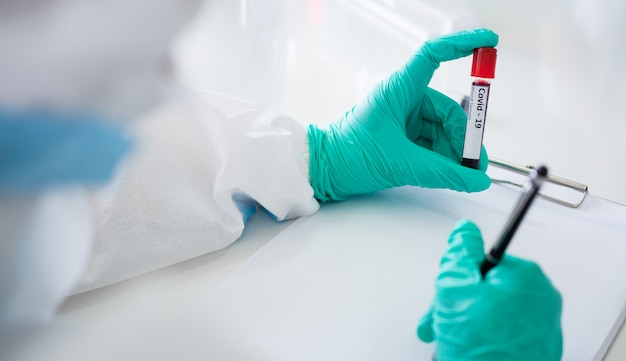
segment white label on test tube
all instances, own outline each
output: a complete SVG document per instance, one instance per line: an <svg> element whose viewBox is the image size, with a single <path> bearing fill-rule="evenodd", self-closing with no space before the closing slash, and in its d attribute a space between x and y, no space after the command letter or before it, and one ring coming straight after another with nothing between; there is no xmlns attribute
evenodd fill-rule
<svg viewBox="0 0 626 361"><path fill-rule="evenodd" d="M463 159L474 160L477 162L480 158L484 130L486 117L488 99L490 86L489 84L474 84L471 89L465 138L463 152Z"/></svg>

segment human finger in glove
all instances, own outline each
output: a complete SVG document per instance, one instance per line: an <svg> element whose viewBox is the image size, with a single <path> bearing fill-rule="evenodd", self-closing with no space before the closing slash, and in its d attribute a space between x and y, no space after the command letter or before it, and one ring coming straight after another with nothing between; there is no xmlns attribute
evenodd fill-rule
<svg viewBox="0 0 626 361"><path fill-rule="evenodd" d="M499 264L488 272L483 281L480 270L480 265L484 258L483 240L479 230L471 221L459 221L449 238L448 247L441 260L439 276L436 281L436 294L429 311L422 317L417 330L418 337L425 342L436 341L436 361L462 360L473 361L521 361L536 360L553 361L560 360L562 355L562 335L560 322L562 303L559 293L535 263L506 255Z"/></svg>
<svg viewBox="0 0 626 361"><path fill-rule="evenodd" d="M455 101L427 86L440 63L469 55L477 47L495 47L499 36L487 29L464 31L427 41L421 48L404 66L376 85L364 99L340 119L324 130L310 124L308 131L310 158L310 182L319 201L342 200L354 195L368 193L388 188L407 185L435 188L445 188L467 192L482 191L490 186L490 179L485 173L487 158L483 148L479 170L461 166L466 119L466 114Z"/></svg>

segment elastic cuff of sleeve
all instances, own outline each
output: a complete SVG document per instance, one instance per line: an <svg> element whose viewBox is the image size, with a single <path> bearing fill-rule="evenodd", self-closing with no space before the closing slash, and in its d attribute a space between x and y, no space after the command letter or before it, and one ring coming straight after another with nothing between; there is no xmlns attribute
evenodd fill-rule
<svg viewBox="0 0 626 361"><path fill-rule="evenodd" d="M309 136L307 131L307 134L297 141L297 145L300 150L302 155L303 155L305 162L305 167L304 171L306 172L306 178L309 184L311 184L310 157Z"/></svg>

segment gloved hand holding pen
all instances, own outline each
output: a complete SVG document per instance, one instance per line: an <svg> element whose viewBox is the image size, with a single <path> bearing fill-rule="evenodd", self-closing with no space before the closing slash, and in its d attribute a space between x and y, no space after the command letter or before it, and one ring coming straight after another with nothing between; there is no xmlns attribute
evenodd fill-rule
<svg viewBox="0 0 626 361"><path fill-rule="evenodd" d="M465 31L445 36L426 42L422 47L403 67L381 82L357 105L327 129L321 129L311 124L308 129L310 156L310 182L319 201L342 200L352 195L361 194L398 186L410 185L434 188L446 188L468 192L482 191L490 186L490 179L485 173L487 157L483 153L480 169L476 170L461 166L466 120L466 115L460 106L450 98L428 87L430 80L441 62L470 55L476 47L494 47L498 41L498 36L490 30L480 29L473 31Z"/></svg>
<svg viewBox="0 0 626 361"><path fill-rule="evenodd" d="M553 361L560 360L562 355L562 337L560 321L562 304L560 295L536 264L508 255L482 279L479 268L484 258L483 242L479 229L470 221L460 221L450 235L448 248L442 257L439 276L436 281L436 294L430 309L422 318L417 329L418 338L426 342L436 341L436 360L516 361L538 360Z"/></svg>

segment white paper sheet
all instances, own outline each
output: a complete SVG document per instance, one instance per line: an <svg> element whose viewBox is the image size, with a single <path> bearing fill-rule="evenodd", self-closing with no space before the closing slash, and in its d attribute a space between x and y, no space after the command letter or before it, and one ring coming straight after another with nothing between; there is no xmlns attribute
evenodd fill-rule
<svg viewBox="0 0 626 361"><path fill-rule="evenodd" d="M328 204L316 215L297 221L209 291L201 303L198 317L211 326L206 338L223 360L430 360L435 345L421 343L414 334L419 317L427 310L433 294L439 259L445 247L448 235L456 221L468 217L480 226L488 249L493 243L519 196L519 191L495 185L486 192L471 194L406 187L381 192L342 203ZM564 360L601 360L623 319L626 300L626 207L590 196L580 209L570 209L537 198L509 248L510 253L537 261L563 295Z"/></svg>

